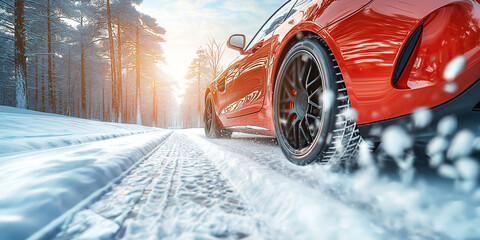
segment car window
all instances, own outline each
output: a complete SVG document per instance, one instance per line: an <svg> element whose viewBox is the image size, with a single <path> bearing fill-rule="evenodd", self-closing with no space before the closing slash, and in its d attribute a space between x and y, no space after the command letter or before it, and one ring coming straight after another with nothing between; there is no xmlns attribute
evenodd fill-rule
<svg viewBox="0 0 480 240"><path fill-rule="evenodd" d="M273 32L274 29L286 19L286 18L293 6L296 2L296 0L292 0L285 3L276 11L262 27L257 33L254 38L253 38L245 49L246 50L247 50L262 39L267 35Z"/></svg>
<svg viewBox="0 0 480 240"><path fill-rule="evenodd" d="M296 12L300 10L308 4L312 2L314 0L297 0L296 4L295 5L291 11L289 15L290 16L294 14Z"/></svg>

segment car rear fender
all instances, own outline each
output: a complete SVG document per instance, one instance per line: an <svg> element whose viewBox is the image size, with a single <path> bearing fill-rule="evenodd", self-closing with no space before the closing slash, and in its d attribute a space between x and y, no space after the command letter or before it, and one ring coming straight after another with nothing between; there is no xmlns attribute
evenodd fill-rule
<svg viewBox="0 0 480 240"><path fill-rule="evenodd" d="M431 108L447 102L474 83L478 78L478 71L475 65L479 60L480 52L479 32L480 6L477 1L467 0L426 0L422 1L412 0L399 1L391 0L373 2L344 21L337 22L319 33L325 40L334 53L345 81L352 105L358 112L357 124L363 124L380 121L410 114L418 108L423 107ZM464 74L459 75L456 80L457 91L449 92L444 90L445 81L442 74L449 61L462 54L466 60ZM401 73L400 77L394 78L404 49L408 42L421 25L423 31L417 42L418 49L412 52L409 61Z"/></svg>

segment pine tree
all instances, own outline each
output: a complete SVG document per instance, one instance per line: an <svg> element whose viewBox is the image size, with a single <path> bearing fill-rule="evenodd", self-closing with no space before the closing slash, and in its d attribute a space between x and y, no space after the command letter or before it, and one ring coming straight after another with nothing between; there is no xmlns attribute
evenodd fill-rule
<svg viewBox="0 0 480 240"><path fill-rule="evenodd" d="M22 0L15 0L15 9L14 13L15 17L15 74L17 84L16 87L16 107L21 108L27 108L27 84L26 79L27 75L26 66L26 58L25 39L24 16L24 7L25 2Z"/></svg>

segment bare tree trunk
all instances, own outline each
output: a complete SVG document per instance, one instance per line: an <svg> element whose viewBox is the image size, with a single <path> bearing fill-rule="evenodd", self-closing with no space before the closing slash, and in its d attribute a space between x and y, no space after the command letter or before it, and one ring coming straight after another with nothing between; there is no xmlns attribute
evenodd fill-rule
<svg viewBox="0 0 480 240"><path fill-rule="evenodd" d="M153 84L153 127L157 127L157 111L156 94L156 81L154 81Z"/></svg>
<svg viewBox="0 0 480 240"><path fill-rule="evenodd" d="M201 75L201 64L199 60L198 62L198 79L197 84L198 102L198 110L197 127L200 127L201 125L201 114L202 116L201 109L201 97L200 99L201 91L200 87Z"/></svg>
<svg viewBox="0 0 480 240"><path fill-rule="evenodd" d="M71 85L71 47L69 44L68 61L68 87L67 92L68 90L68 95L67 114L68 116L72 116L71 111L72 106L71 99L72 90Z"/></svg>
<svg viewBox="0 0 480 240"><path fill-rule="evenodd" d="M105 111L106 113L105 108L105 81L103 81L102 84L102 119L103 121L107 121L105 115Z"/></svg>
<svg viewBox="0 0 480 240"><path fill-rule="evenodd" d="M51 9L50 0L47 0L47 36L48 58L48 98L49 108L50 112L54 112L56 108L55 105L54 99L53 78L53 67L52 42L51 21Z"/></svg>
<svg viewBox="0 0 480 240"><path fill-rule="evenodd" d="M136 32L136 123L140 125L142 124L141 111L141 101L140 90L141 84L140 80L141 76L140 69L141 71L140 60L140 47L139 32L139 28L137 25Z"/></svg>
<svg viewBox="0 0 480 240"><path fill-rule="evenodd" d="M118 48L117 46L118 54L118 68L117 81L118 91L117 89L119 107L119 111L122 118L122 122L126 122L126 117L125 119L126 113L123 107L123 94L122 73L122 56L121 35L121 30L119 17L117 17L117 35L118 41L117 39Z"/></svg>
<svg viewBox="0 0 480 240"><path fill-rule="evenodd" d="M38 56L36 56L35 59L35 110L38 111L39 109L39 97L38 99L39 94L38 74Z"/></svg>
<svg viewBox="0 0 480 240"><path fill-rule="evenodd" d="M90 119L91 119L93 115L92 114L92 88L90 83L89 86L88 97L88 101L87 110L88 108L87 114L87 118Z"/></svg>
<svg viewBox="0 0 480 240"><path fill-rule="evenodd" d="M83 37L82 37L80 45L81 51L81 99L82 117L87 118L86 93L86 89L85 70L85 52L83 40ZM83 16L81 19L81 25L83 28Z"/></svg>
<svg viewBox="0 0 480 240"><path fill-rule="evenodd" d="M16 0L14 13L15 17L15 22L14 26L15 30L15 66L16 88L16 96L15 100L17 108L27 108L27 86L26 75L27 77L26 68L26 57L25 40L24 17L24 0Z"/></svg>
<svg viewBox="0 0 480 240"><path fill-rule="evenodd" d="M129 105L129 101L128 97L129 93L129 87L128 89L129 85L127 80L126 82L126 92L125 97L126 95L125 106L125 122L128 123L129 123L130 115L128 105Z"/></svg>
<svg viewBox="0 0 480 240"><path fill-rule="evenodd" d="M117 101L117 87L116 76L115 63L116 63L115 59L115 55L114 42L112 30L111 14L110 7L110 0L107 0L107 16L108 28L109 42L110 48L111 68L112 90L112 106L114 113L114 121L118 121L119 115L119 109Z"/></svg>
<svg viewBox="0 0 480 240"><path fill-rule="evenodd" d="M40 109L42 112L46 112L47 111L46 106L47 102L46 97L45 78L45 58L42 57L41 62L42 69L41 72L41 95L40 93L41 99L41 105Z"/></svg>

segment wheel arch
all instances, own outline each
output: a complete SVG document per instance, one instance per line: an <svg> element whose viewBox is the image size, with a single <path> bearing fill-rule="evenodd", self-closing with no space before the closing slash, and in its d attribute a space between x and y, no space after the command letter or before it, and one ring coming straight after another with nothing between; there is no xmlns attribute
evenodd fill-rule
<svg viewBox="0 0 480 240"><path fill-rule="evenodd" d="M207 86L204 97L204 102L206 102L208 95L209 94L212 92L209 86L208 88Z"/></svg>

